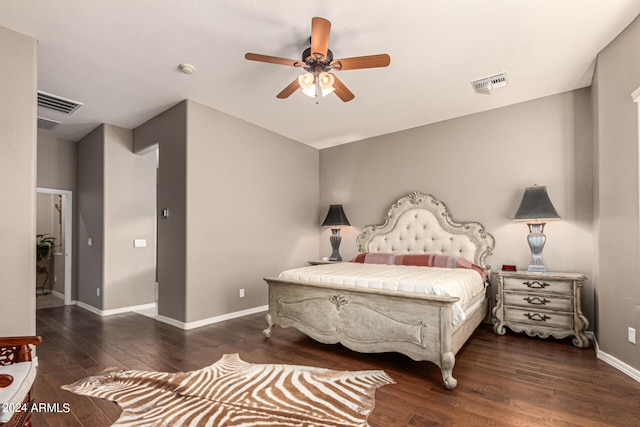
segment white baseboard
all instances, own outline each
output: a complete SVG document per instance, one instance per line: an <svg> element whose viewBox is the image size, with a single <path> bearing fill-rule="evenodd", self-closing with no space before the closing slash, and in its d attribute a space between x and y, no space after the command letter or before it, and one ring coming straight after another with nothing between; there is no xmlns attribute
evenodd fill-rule
<svg viewBox="0 0 640 427"><path fill-rule="evenodd" d="M159 321L166 324L173 326L180 329L186 330L185 323L171 318L160 315L155 315L155 320Z"/></svg>
<svg viewBox="0 0 640 427"><path fill-rule="evenodd" d="M51 295L52 295L58 298L63 299L64 299L64 294L61 293L53 290L51 291Z"/></svg>
<svg viewBox="0 0 640 427"><path fill-rule="evenodd" d="M184 330L188 330L205 326L249 315L267 311L268 309L268 304L263 306L255 307L253 308L231 313L191 322L183 322L160 315L156 316L156 320Z"/></svg>
<svg viewBox="0 0 640 427"><path fill-rule="evenodd" d="M182 322L165 316L159 315L155 316L155 320L165 323L184 330L188 330L205 326L249 315L268 311L268 305L265 305L245 310L240 311L191 322ZM156 304L154 303L108 310L101 310L80 301L74 301L76 305L99 316L107 316L156 308Z"/></svg>
<svg viewBox="0 0 640 427"><path fill-rule="evenodd" d="M152 303L134 306L124 307L115 309L105 310L101 310L80 301L76 301L76 305L84 309L102 317L131 312L133 311L146 309L155 308L155 303Z"/></svg>
<svg viewBox="0 0 640 427"><path fill-rule="evenodd" d="M606 363L622 372L640 383L640 371L623 362L608 354L600 350L597 341L593 332L587 331L586 334L593 343L596 351L596 357Z"/></svg>

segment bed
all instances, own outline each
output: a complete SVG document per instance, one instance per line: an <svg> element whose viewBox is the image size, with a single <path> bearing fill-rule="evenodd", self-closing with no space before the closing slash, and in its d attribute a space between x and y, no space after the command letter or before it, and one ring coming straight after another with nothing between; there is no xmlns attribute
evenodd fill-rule
<svg viewBox="0 0 640 427"><path fill-rule="evenodd" d="M490 267L486 262L494 247L494 239L479 222L456 222L443 202L428 194L415 192L401 198L392 205L383 224L366 226L356 240L359 253L352 262L325 264L288 270L275 277L265 277L269 290L269 305L264 336L270 337L274 326L293 327L319 342L330 344L340 343L351 350L367 353L399 352L417 361L429 361L440 367L445 388L452 389L458 384L452 373L457 353L478 326L488 315L489 305L486 288ZM436 294L429 293L429 280L446 283L455 276L464 276L463 281L481 282L481 290L472 291L455 291L435 289ZM424 274L437 274L437 279L423 278Z"/></svg>

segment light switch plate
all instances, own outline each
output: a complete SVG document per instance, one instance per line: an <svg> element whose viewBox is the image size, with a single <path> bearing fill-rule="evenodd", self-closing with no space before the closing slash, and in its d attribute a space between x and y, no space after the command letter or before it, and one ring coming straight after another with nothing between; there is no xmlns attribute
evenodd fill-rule
<svg viewBox="0 0 640 427"><path fill-rule="evenodd" d="M147 240L145 239L135 239L134 242L134 246L135 248L139 248L146 247L147 245Z"/></svg>

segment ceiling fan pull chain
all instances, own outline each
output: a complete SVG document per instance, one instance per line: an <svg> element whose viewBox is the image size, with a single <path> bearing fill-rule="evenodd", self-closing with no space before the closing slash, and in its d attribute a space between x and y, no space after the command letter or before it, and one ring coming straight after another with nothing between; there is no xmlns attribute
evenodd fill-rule
<svg viewBox="0 0 640 427"><path fill-rule="evenodd" d="M322 96L322 91L320 79L318 72L314 72L315 92L316 104L318 104L319 100Z"/></svg>

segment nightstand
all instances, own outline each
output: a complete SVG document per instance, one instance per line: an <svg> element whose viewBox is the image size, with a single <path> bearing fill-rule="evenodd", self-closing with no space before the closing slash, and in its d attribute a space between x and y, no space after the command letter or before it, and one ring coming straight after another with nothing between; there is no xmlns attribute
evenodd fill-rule
<svg viewBox="0 0 640 427"><path fill-rule="evenodd" d="M573 336L573 345L584 349L590 345L584 332L588 326L588 321L581 311L581 286L586 279L585 275L572 273L538 273L517 271L513 272L500 271L494 273L498 283L497 302L492 312L497 321L494 327L494 332L500 335L506 334L505 326L516 332L525 332L530 336L562 338Z"/></svg>

